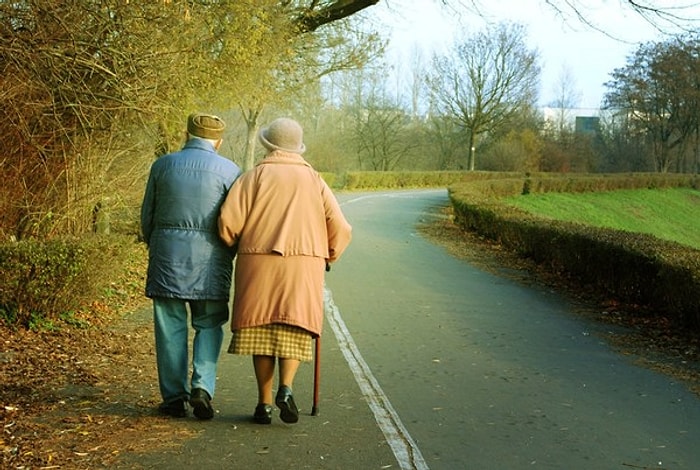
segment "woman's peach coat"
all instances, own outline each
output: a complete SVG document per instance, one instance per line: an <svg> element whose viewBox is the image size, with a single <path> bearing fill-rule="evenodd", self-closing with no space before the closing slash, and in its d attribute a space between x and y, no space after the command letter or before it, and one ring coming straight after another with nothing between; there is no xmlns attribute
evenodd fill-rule
<svg viewBox="0 0 700 470"><path fill-rule="evenodd" d="M237 250L232 325L233 330L273 323L284 323L299 326L316 335L320 335L323 322L323 287L325 262L336 262L351 241L351 227L345 218L333 193L317 172L300 155L277 150L268 154L256 167L240 176L232 186L221 208L219 219L219 233L225 243Z"/></svg>

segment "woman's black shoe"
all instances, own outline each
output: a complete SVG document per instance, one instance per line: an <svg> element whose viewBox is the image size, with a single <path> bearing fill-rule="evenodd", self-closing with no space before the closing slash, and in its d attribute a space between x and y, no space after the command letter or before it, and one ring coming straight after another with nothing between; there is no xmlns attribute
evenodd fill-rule
<svg viewBox="0 0 700 470"><path fill-rule="evenodd" d="M259 424L271 424L272 412L272 406L267 404L257 404L253 417L254 421Z"/></svg>
<svg viewBox="0 0 700 470"><path fill-rule="evenodd" d="M286 385L282 385L278 390L276 397L275 402L280 411L280 417L283 422L288 423L298 423L299 413L292 394L292 390Z"/></svg>

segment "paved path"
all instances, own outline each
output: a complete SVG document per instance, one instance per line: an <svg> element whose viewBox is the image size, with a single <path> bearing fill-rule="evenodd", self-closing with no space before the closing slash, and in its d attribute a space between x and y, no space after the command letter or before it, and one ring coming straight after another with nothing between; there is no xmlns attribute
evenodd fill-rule
<svg viewBox="0 0 700 470"><path fill-rule="evenodd" d="M256 396L250 359L223 354L216 400L217 415L212 422L179 421L175 430L195 433L183 447L154 455L128 456L124 465L173 469L185 468L434 469L700 469L700 401L674 380L635 365L632 358L619 355L601 340L600 327L574 316L572 304L552 292L488 274L452 257L414 233L416 222L429 216L435 206L447 203L444 190L340 195L342 206L354 228L354 241L345 256L326 277L330 295L323 339L320 415L312 417L312 364L301 367L294 392L303 411L299 424L286 426L275 414L271 427L249 423Z"/></svg>

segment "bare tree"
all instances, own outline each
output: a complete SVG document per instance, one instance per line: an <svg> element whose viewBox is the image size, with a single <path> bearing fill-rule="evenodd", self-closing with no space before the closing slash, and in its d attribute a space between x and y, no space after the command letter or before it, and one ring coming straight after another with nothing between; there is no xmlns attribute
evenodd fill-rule
<svg viewBox="0 0 700 470"><path fill-rule="evenodd" d="M412 142L409 138L407 131L407 117L400 107L390 105L385 101L375 100L356 110L354 136L357 147L357 153L361 168L376 171L388 171L395 170L398 164L411 148Z"/></svg>
<svg viewBox="0 0 700 470"><path fill-rule="evenodd" d="M574 129L571 123L571 114L573 109L579 105L582 93L576 87L575 77L572 72L570 67L563 65L558 80L554 86L555 98L550 104L557 112L555 125L557 133L557 137L561 138L566 132L570 132Z"/></svg>
<svg viewBox="0 0 700 470"><path fill-rule="evenodd" d="M450 56L435 56L433 70L430 77L430 86L440 113L456 121L467 135L468 143L468 156L467 169L475 170L475 153L479 136L493 131L511 118L521 109L536 101L539 71L537 52L528 50L525 43L525 28L519 25L504 23L492 31L482 31L458 43Z"/></svg>
<svg viewBox="0 0 700 470"><path fill-rule="evenodd" d="M433 163L436 170L455 170L463 168L463 162L468 153L463 150L469 145L465 141L465 136L462 128L452 119L441 116L431 115L427 121L427 144L431 149L434 156Z"/></svg>
<svg viewBox="0 0 700 470"><path fill-rule="evenodd" d="M692 135L698 130L700 97L700 41L697 37L680 37L666 42L642 44L624 67L616 70L610 75L614 78L606 84L608 91L605 96L606 105L610 108L620 110L627 120L629 128L641 133L653 147L656 171L663 172L670 170L674 157L681 157Z"/></svg>
<svg viewBox="0 0 700 470"><path fill-rule="evenodd" d="M391 99L384 80L384 67L365 68L345 73L346 81L345 86L351 89L349 106L352 114L352 143L356 149L356 154L361 168L376 171L393 171L412 147L414 141L409 134L408 126L410 119L399 104Z"/></svg>
<svg viewBox="0 0 700 470"><path fill-rule="evenodd" d="M635 13L661 32L680 29L686 31L696 30L699 20L693 12L697 5L694 1L683 4L669 4L669 2L650 0L625 0L619 2L622 10L626 9ZM544 4L550 7L561 17L563 21L580 23L609 36L615 38L616 32L603 29L591 18L596 6L585 0L542 0ZM476 4L481 2L476 0Z"/></svg>
<svg viewBox="0 0 700 470"><path fill-rule="evenodd" d="M426 91L426 68L425 59L421 50L415 47L411 52L409 66L410 64L410 81L409 85L410 95L410 103L411 115L414 119L418 117L420 113L421 104L421 100L424 96Z"/></svg>
<svg viewBox="0 0 700 470"><path fill-rule="evenodd" d="M255 155L255 141L265 107L289 110L309 86L314 87L321 78L335 72L361 67L382 51L384 44L377 35L363 31L347 20L337 22L315 31L313 35L300 34L284 30L275 36L280 47L272 48L265 63L260 63L254 74L250 74L246 86L239 92L238 101L247 125L247 143L241 167L246 169L253 166Z"/></svg>

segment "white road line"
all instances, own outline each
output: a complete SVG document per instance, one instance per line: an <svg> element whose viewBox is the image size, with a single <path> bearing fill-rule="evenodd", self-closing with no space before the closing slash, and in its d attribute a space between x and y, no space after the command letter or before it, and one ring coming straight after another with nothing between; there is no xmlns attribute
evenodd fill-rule
<svg viewBox="0 0 700 470"><path fill-rule="evenodd" d="M377 198L412 198L421 197L426 193L446 193L446 189L418 189L410 190L411 189L402 191L396 190L389 192L384 192L368 194L357 196L340 203L341 206L352 204L366 199ZM416 191L420 191L420 194L416 194Z"/></svg>
<svg viewBox="0 0 700 470"><path fill-rule="evenodd" d="M375 417L376 421L388 442L401 468L407 470L425 470L429 469L420 451L401 421L389 400L372 374L369 367L362 357L348 330L341 317L338 309L334 303L329 289L324 288L324 299L325 315L335 335L340 348L353 374Z"/></svg>

